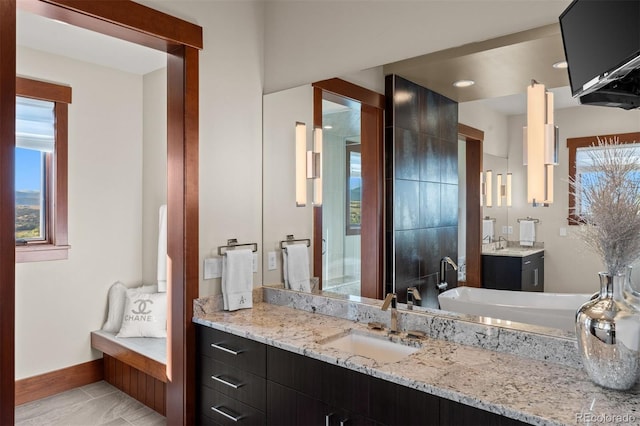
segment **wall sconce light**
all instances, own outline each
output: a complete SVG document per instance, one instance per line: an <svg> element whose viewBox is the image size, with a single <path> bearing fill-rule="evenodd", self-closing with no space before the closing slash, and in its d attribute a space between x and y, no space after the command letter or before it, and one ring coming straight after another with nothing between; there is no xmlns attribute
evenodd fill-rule
<svg viewBox="0 0 640 426"><path fill-rule="evenodd" d="M501 207L503 198L505 198L506 204L507 207L511 207L511 184L512 174L507 172L505 183L503 183L503 178L502 174L497 174L496 179L497 196L496 203L496 207Z"/></svg>
<svg viewBox="0 0 640 426"><path fill-rule="evenodd" d="M318 127L314 129L314 151L313 153L315 170L314 177L314 183L313 206L322 206L322 162L323 140L323 133L322 128Z"/></svg>
<svg viewBox="0 0 640 426"><path fill-rule="evenodd" d="M485 172L480 172L480 205L487 207L492 207L493 203L492 196L492 170L488 170Z"/></svg>
<svg viewBox="0 0 640 426"><path fill-rule="evenodd" d="M506 193L506 206L511 208L512 204L512 173L507 173L506 178L506 189L505 187Z"/></svg>
<svg viewBox="0 0 640 426"><path fill-rule="evenodd" d="M307 154L306 139L306 123L296 122L295 135L295 149L296 167L295 176L296 198L296 207L302 207L306 206L307 194L307 188L305 164Z"/></svg>
<svg viewBox="0 0 640 426"><path fill-rule="evenodd" d="M527 125L523 130L523 163L527 168L527 202L535 206L542 205L547 206L553 202L553 166L558 165L558 128L554 125L553 108L553 93L546 91L544 85L532 80L531 85L527 87Z"/></svg>
<svg viewBox="0 0 640 426"><path fill-rule="evenodd" d="M307 179L313 179L314 184L313 191L313 205L318 206L322 205L322 181L321 177L322 163L322 128L315 128L313 133L314 143L314 151L307 151L306 130L306 123L296 122L295 141L295 147L296 169L295 173L296 191L296 207L305 207L307 203Z"/></svg>

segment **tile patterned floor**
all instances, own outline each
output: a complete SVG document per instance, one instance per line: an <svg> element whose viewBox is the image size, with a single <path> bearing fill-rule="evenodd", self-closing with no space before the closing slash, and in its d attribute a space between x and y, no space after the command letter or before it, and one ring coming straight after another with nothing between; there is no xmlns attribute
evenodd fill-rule
<svg viewBox="0 0 640 426"><path fill-rule="evenodd" d="M68 426L91 426L96 425L121 426L166 426L166 418L105 382L101 381L16 407L15 422L17 426L53 425Z"/></svg>

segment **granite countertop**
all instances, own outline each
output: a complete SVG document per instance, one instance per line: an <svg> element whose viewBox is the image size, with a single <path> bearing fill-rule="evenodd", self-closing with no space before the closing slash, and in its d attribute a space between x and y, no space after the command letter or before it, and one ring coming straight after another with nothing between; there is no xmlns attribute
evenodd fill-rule
<svg viewBox="0 0 640 426"><path fill-rule="evenodd" d="M631 391L621 392L605 390L593 384L582 370L550 362L537 360L433 338L409 339L409 343L421 346L418 351L397 362L379 363L372 359L343 352L321 344L324 339L349 330L386 335L386 332L367 330L366 324L345 319L267 303L256 303L252 309L231 312L221 311L196 314L194 322L296 353L311 357L484 410L536 425L561 425L590 424L584 416L610 416L591 418L592 423L599 418L609 419L613 416L628 416L618 422L614 421L609 424L640 424L640 386L636 385Z"/></svg>
<svg viewBox="0 0 640 426"><path fill-rule="evenodd" d="M517 257L526 257L537 253L544 252L544 247L520 247L511 245L504 248L483 248L481 254L484 255L498 256Z"/></svg>

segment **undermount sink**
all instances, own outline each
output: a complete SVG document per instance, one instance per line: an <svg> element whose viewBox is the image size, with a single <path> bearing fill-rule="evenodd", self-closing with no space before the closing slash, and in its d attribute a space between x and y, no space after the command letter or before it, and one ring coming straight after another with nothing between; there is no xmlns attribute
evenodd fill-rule
<svg viewBox="0 0 640 426"><path fill-rule="evenodd" d="M319 342L323 346L330 347L348 353L373 359L378 362L396 362L401 360L420 349L419 347L413 347L402 343L389 340L389 336L382 336L351 330L327 338Z"/></svg>

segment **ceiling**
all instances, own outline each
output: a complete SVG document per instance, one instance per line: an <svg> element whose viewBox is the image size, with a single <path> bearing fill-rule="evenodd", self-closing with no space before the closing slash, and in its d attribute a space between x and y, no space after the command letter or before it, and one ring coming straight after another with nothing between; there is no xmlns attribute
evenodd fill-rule
<svg viewBox="0 0 640 426"><path fill-rule="evenodd" d="M166 66L166 53L64 23L46 18L18 9L17 14L17 44L23 46L42 51L136 74L143 75Z"/></svg>
<svg viewBox="0 0 640 426"><path fill-rule="evenodd" d="M552 64L564 60L564 52L559 24L552 24L546 26L485 41L470 44L385 65L384 74L396 74L448 97L458 102L479 102L506 115L524 114L526 110L526 86L534 79L553 91L556 109L577 106L579 102L571 97L567 70L553 68ZM466 88L455 88L452 82L463 79L476 81L474 85Z"/></svg>

